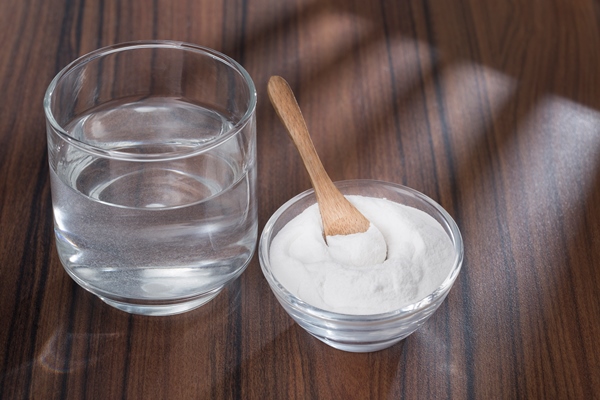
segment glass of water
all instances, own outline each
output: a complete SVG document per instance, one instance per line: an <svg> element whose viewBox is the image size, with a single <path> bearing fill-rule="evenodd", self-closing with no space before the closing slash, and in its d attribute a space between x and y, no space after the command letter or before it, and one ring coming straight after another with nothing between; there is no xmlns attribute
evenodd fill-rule
<svg viewBox="0 0 600 400"><path fill-rule="evenodd" d="M127 312L146 315L168 315L184 312L202 305L216 296L226 284L241 275L252 257L257 240L255 87L248 73L234 60L213 50L180 42L151 41L119 44L95 51L78 59L63 69L50 84L44 99L56 243L60 259L67 273L80 285L111 305Z"/></svg>

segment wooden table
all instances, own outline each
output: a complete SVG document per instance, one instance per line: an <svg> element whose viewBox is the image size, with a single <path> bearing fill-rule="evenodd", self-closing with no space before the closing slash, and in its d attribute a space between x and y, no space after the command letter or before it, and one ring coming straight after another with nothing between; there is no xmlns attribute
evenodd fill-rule
<svg viewBox="0 0 600 400"><path fill-rule="evenodd" d="M342 399L359 398L600 399L600 109L600 9L596 0L383 0L379 1L339 0L157 0L152 2L107 0L3 0L0 6L0 344L0 398L143 399L241 398L246 399ZM180 40L211 47L230 55L246 67L258 89L259 229L282 203L310 186L308 176L266 97L266 81L273 74L283 75L295 90L324 163L334 180L369 178L401 183L421 191L440 203L458 222L465 244L465 261L460 276L445 302L423 328L396 346L373 354L344 353L324 345L299 328L278 304L261 273L256 255L243 275L207 306L175 317L139 317L116 311L76 285L62 269L55 250L42 97L52 77L71 60L98 47L125 41L154 38Z"/></svg>

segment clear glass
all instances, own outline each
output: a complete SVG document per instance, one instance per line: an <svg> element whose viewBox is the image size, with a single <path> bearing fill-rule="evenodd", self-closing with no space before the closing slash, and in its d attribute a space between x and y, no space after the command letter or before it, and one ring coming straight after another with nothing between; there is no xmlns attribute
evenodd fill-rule
<svg viewBox="0 0 600 400"><path fill-rule="evenodd" d="M76 60L61 71L50 84L44 100L57 250L64 268L77 283L111 305L127 312L146 315L170 315L191 310L214 298L224 286L242 274L253 254L257 241L256 162L255 86L247 72L233 60L212 50L181 42L151 41L126 43L97 50Z"/></svg>
<svg viewBox="0 0 600 400"><path fill-rule="evenodd" d="M313 189L303 192L282 205L268 221L260 237L259 250L259 259L263 273L277 299L289 315L304 329L316 338L337 349L352 352L370 352L384 349L402 340L419 328L430 317L443 301L454 283L461 268L463 257L463 242L457 225L448 213L439 205L427 196L407 187L391 183L371 180L350 180L335 183L343 194L382 198L416 208L427 213L440 223L454 245L455 255L452 268L443 283L433 292L419 301L392 312L372 315L350 315L331 312L309 305L292 294L278 282L271 270L269 255L272 240L287 223L316 201Z"/></svg>

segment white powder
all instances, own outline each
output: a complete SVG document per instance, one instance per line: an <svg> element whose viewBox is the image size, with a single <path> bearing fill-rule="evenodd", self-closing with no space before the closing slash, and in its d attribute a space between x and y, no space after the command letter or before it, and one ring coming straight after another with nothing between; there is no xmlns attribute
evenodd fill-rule
<svg viewBox="0 0 600 400"><path fill-rule="evenodd" d="M377 240L373 239L372 226L367 232L344 238L328 236L329 248L323 238L321 218L316 204L308 208L283 227L273 240L270 250L270 263L274 276L287 290L307 303L322 309L340 313L359 315L375 314L392 311L420 300L435 290L448 276L455 257L455 251L452 243L440 224L427 214L419 210L383 199L359 196L346 196L349 200L382 234L387 245L387 253L381 257L381 250L370 251L366 256L353 251L364 245L356 242L363 240L376 246Z"/></svg>
<svg viewBox="0 0 600 400"><path fill-rule="evenodd" d="M386 260L387 250L386 242L381 232L371 223L367 232L357 234L326 236L326 242L330 256L339 264L358 267L382 263Z"/></svg>

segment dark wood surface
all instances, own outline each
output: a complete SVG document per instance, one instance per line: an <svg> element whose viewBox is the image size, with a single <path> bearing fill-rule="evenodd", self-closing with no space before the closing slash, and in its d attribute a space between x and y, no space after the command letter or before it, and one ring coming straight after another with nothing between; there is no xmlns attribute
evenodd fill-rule
<svg viewBox="0 0 600 400"><path fill-rule="evenodd" d="M190 398L297 399L401 398L414 399L589 399L600 398L600 8L596 0L349 0L165 0L145 1L91 0L1 0L0 11L0 398L186 399ZM245 65L258 89L259 229L283 202L311 185L296 151L266 98L266 81L273 73L287 78L297 95L318 151L333 180L372 178L405 184L427 194L448 210L460 226L465 244L465 260L461 274L445 302L423 328L393 348L370 354L350 354L328 347L301 330L279 306L262 276L256 255L244 274L208 305L186 314L165 318L132 316L111 308L76 285L61 268L54 245L42 97L52 77L71 60L98 47L124 41L155 38L181 40L215 48Z"/></svg>

